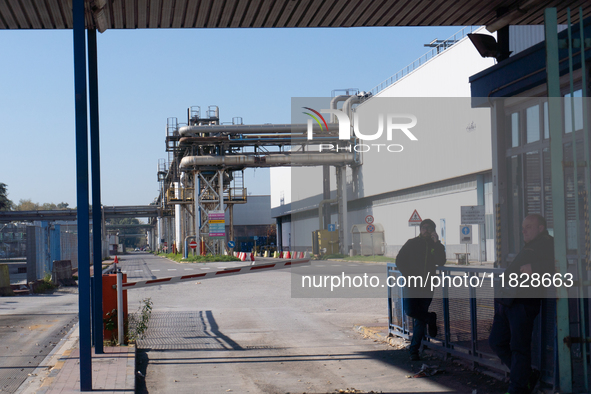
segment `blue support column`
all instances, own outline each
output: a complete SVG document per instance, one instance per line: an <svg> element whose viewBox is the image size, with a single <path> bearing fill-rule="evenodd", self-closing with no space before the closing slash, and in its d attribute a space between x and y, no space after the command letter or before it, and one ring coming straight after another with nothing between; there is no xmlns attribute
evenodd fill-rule
<svg viewBox="0 0 591 394"><path fill-rule="evenodd" d="M79 276L79 339L80 361L80 391L92 391L92 372L90 308L91 304L90 295L90 274L89 207L88 160L86 69L86 52L84 0L73 0L73 32L75 99L76 160L77 201L78 254Z"/></svg>
<svg viewBox="0 0 591 394"><path fill-rule="evenodd" d="M97 36L96 29L88 29L89 102L90 106L91 171L92 187L93 253L94 259L93 264L94 268L93 273L94 280L93 297L93 329L95 349L95 354L103 354L103 327L102 286L102 230L100 170L100 149L99 116L98 83L97 48Z"/></svg>

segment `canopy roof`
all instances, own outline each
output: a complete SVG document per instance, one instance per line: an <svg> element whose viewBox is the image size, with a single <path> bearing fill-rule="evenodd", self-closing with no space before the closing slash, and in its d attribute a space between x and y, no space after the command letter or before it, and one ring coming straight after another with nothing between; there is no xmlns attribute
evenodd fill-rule
<svg viewBox="0 0 591 394"><path fill-rule="evenodd" d="M86 28L96 28L102 32L109 29L166 28L249 28L272 27L350 27L373 26L450 26L485 25L493 32L506 25L530 25L543 24L543 12L546 7L558 7L558 23L566 23L566 8L570 7L574 11L580 6L584 7L585 17L591 13L591 3L587 0L439 0L292 0L86 0ZM72 10L72 0L0 0L0 29L71 29L73 25ZM578 19L577 12L573 12L574 20Z"/></svg>

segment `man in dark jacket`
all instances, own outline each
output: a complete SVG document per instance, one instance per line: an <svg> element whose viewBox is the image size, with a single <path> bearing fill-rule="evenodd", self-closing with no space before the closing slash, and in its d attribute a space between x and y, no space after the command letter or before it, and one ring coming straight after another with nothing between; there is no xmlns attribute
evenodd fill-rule
<svg viewBox="0 0 591 394"><path fill-rule="evenodd" d="M548 233L545 220L541 215L533 214L526 217L522 224L522 231L525 245L505 271L505 279L503 288L497 289L497 298L495 298L495 314L488 343L511 372L508 393L515 394L528 393L532 392L539 377L539 372L531 370L531 344L534 321L540 309L543 286L533 287L525 287L519 286L525 278L524 273L530 276L535 273L539 274L541 279L543 274L551 274L555 272L554 263L554 247L553 238ZM511 274L518 274L518 285L511 287L508 282Z"/></svg>
<svg viewBox="0 0 591 394"><path fill-rule="evenodd" d="M403 301L405 314L413 319L413 334L411 344L409 348L411 361L420 361L419 350L427 324L429 336L433 337L437 336L436 313L428 311L433 296L433 292L428 281L430 276L435 275L436 266L443 266L446 261L445 249L435 231L436 227L435 223L429 219L424 219L420 225L420 235L407 241L396 256L396 267L406 279L406 284Z"/></svg>

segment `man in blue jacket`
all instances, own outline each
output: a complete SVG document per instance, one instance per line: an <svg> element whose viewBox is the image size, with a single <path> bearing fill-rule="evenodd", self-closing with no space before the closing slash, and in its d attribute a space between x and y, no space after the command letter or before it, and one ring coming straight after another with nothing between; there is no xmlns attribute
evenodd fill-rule
<svg viewBox="0 0 591 394"><path fill-rule="evenodd" d="M539 377L539 372L531 370L531 344L534 321L539 312L544 289L543 286L533 287L526 287L518 285L525 279L523 274L530 276L535 273L539 274L541 279L542 275L554 273L554 243L546 228L546 221L541 215L533 214L528 216L523 220L522 228L524 247L506 269L504 287L498 289L495 301L495 314L489 338L489 344L502 361L511 371L508 393L513 394L528 394L532 392ZM511 274L517 274L519 279L517 286L509 286L508 281Z"/></svg>
<svg viewBox="0 0 591 394"><path fill-rule="evenodd" d="M426 219L421 222L419 236L408 240L400 250L396 258L396 267L406 279L406 284L403 301L405 314L413 319L413 334L411 344L409 348L411 361L420 361L419 350L427 325L429 336L433 337L437 336L436 313L428 311L433 297L433 292L427 282L429 277L435 275L436 267L445 265L446 259L445 248L441 243L435 230L436 226L432 220ZM422 287L421 282L426 285Z"/></svg>

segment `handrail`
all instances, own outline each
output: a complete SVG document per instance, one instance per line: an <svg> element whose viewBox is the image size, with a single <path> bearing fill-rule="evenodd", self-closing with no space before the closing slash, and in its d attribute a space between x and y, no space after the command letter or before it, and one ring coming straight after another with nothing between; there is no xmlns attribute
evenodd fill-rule
<svg viewBox="0 0 591 394"><path fill-rule="evenodd" d="M432 48L431 50L420 57L389 78L380 83L370 90L371 95L375 96L376 94L395 83L418 68L445 51L459 41L467 37L467 35L480 28L481 27L470 26L466 26L452 36L445 40L442 40L440 44Z"/></svg>
<svg viewBox="0 0 591 394"><path fill-rule="evenodd" d="M494 291L488 285L482 288L468 287L467 292L461 299L453 297L448 286L441 286L439 295L434 298L430 308L437 311L441 329L437 337L421 341L424 345L450 355L470 361L475 368L479 364L504 372L508 371L488 346L488 337L494 314ZM542 322L555 320L556 312L552 297L542 301L541 313L533 334L537 349L532 349L532 362L542 373L542 380L552 382L555 359L546 357L546 352L554 342L552 326L543 326ZM388 330L390 335L408 339L412 336L412 319L404 314L403 305L404 293L402 288L388 286ZM463 274L469 277L493 274L495 278L505 270L505 268L453 266L443 266L438 269L440 274L444 273L448 275ZM387 263L387 276L397 276L401 274L394 263Z"/></svg>

